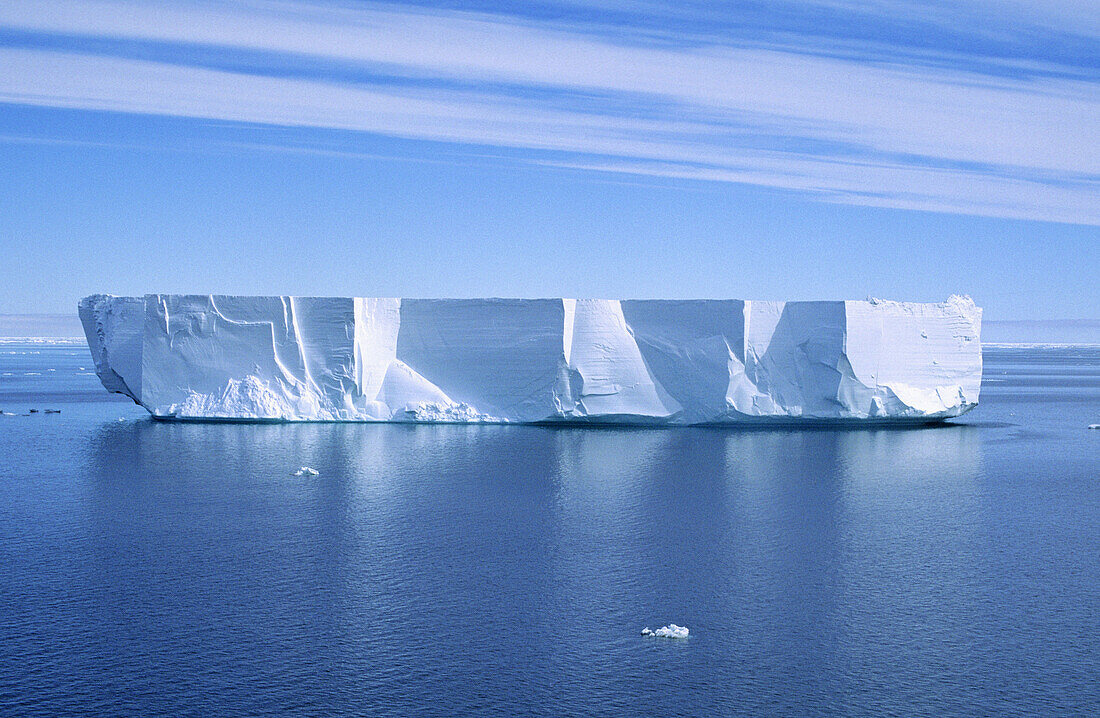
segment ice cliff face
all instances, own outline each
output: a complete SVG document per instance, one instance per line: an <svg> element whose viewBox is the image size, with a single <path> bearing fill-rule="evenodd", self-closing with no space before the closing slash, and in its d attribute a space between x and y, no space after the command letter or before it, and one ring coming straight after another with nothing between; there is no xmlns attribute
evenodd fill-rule
<svg viewBox="0 0 1100 718"><path fill-rule="evenodd" d="M244 420L462 422L607 422L657 424L715 424L774 421L930 421L957 416L977 405L981 376L980 311L969 298L954 297L939 305L870 300L839 302L764 302L733 300L423 300L364 298L251 297L153 294L141 298L94 295L81 300L79 310L99 377L107 390L128 395L158 418Z"/></svg>

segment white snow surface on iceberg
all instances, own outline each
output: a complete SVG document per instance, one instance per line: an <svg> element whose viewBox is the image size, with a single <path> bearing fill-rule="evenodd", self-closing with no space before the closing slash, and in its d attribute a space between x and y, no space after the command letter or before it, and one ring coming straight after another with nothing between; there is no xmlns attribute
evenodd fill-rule
<svg viewBox="0 0 1100 718"><path fill-rule="evenodd" d="M726 424L752 422L920 422L956 417L977 405L981 378L980 311L968 297L955 297L936 305L887 301L775 302L724 300L439 299L268 297L151 294L144 297L88 296L80 302L79 311L99 378L107 390L128 395L158 418L205 420L632 423L654 425Z"/></svg>

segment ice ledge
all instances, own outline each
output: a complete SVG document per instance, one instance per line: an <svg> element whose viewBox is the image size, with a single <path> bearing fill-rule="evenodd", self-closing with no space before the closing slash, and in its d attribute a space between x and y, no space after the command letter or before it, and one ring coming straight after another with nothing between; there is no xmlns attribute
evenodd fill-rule
<svg viewBox="0 0 1100 718"><path fill-rule="evenodd" d="M155 294L137 298L94 294L80 301L79 311L99 378L107 390L128 395L158 418L183 420L276 421L364 421L474 423L628 423L654 425L705 425L747 423L919 423L956 417L977 405L981 379L980 311L968 297L954 296L939 305L878 300L835 302L765 302L734 300L591 300L557 299L411 300L376 298L257 297Z"/></svg>

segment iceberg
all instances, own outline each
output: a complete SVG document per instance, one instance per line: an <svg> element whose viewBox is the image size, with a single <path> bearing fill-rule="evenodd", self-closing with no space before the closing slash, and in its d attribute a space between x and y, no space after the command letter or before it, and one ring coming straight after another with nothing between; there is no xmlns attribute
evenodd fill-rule
<svg viewBox="0 0 1100 718"><path fill-rule="evenodd" d="M733 300L457 299L349 298L148 294L141 298L97 294L80 300L79 312L97 374L106 390L127 395L158 419L244 421L365 421L443 423L562 423L566 424L719 425L755 423L925 423L956 417L977 406L981 380L980 309L966 296L932 304L877 300L801 302Z"/></svg>
<svg viewBox="0 0 1100 718"><path fill-rule="evenodd" d="M668 625L654 630L645 627L641 632L641 636L661 638L686 639L689 635L689 628L672 624Z"/></svg>

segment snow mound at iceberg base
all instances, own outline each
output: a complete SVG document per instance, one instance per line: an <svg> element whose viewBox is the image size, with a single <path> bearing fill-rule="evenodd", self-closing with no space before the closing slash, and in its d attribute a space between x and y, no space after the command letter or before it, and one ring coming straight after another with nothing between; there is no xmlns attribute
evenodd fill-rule
<svg viewBox="0 0 1100 718"><path fill-rule="evenodd" d="M886 301L766 302L735 300L637 300L515 299L413 300L374 298L261 297L151 294L144 297L88 296L80 302L79 311L98 375L107 390L128 395L158 418L187 420L372 421L467 423L629 423L653 425L729 424L751 422L926 422L958 416L977 405L981 378L980 311L968 297L955 297L936 305Z"/></svg>

